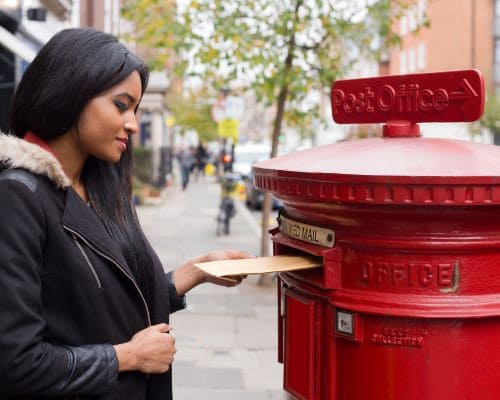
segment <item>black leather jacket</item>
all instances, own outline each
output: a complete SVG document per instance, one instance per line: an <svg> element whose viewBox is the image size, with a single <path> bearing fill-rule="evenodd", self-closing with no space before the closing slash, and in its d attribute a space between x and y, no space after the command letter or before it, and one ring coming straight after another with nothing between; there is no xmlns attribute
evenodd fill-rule
<svg viewBox="0 0 500 400"><path fill-rule="evenodd" d="M156 256L154 315L151 314L125 260L114 244L97 216L65 182L54 165L49 153L23 141L0 135L0 164L6 168L0 174L0 400L57 398L119 400L171 399L171 371L165 374L147 375L137 372L118 373L117 357L112 345L128 341L137 331L155 323L168 322L169 313L184 307L184 299L178 295ZM14 160L22 169L8 169Z"/></svg>

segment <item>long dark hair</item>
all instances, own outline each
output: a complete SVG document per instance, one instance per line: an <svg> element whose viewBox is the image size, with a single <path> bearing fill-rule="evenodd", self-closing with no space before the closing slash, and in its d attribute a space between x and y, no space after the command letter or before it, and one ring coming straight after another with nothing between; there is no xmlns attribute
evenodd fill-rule
<svg viewBox="0 0 500 400"><path fill-rule="evenodd" d="M93 98L127 78L135 70L140 76L143 94L148 82L149 72L146 64L132 53L113 36L90 28L68 29L59 32L42 48L25 72L14 96L11 107L10 122L10 130L12 134L22 138L29 130L44 140L50 140L66 133L77 124L81 113L86 104ZM119 161L115 165L90 156L86 160L81 177L91 201L108 232L123 254L150 308L152 309L154 266L153 255L148 251L149 246L138 221L131 199L131 181L133 165L132 151L129 145Z"/></svg>

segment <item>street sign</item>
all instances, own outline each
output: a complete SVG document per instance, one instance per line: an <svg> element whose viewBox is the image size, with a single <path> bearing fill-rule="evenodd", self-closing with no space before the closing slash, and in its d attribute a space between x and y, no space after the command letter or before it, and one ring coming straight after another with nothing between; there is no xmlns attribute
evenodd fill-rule
<svg viewBox="0 0 500 400"><path fill-rule="evenodd" d="M239 121L236 119L227 119L229 118L221 120L217 125L217 128L219 137L224 138L231 138L235 142L237 142L239 134Z"/></svg>
<svg viewBox="0 0 500 400"><path fill-rule="evenodd" d="M334 121L338 123L378 123L393 120L404 120L412 122L467 122L479 120L484 110L484 78L478 70L463 70L459 71L389 76L336 81L332 87L331 96L332 113Z"/></svg>

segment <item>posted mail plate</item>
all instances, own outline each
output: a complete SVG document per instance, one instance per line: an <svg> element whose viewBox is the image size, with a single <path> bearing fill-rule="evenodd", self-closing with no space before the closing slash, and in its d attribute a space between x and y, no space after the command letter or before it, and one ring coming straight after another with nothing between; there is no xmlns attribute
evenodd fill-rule
<svg viewBox="0 0 500 400"><path fill-rule="evenodd" d="M280 231L284 234L295 239L322 246L329 247L333 247L335 240L335 232L331 230L302 223L297 222L286 217L280 216L279 223Z"/></svg>

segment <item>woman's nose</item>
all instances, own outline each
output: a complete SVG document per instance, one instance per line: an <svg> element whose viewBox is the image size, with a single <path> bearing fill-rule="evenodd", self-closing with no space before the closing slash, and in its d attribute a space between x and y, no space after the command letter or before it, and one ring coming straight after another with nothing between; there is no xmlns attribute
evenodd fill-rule
<svg viewBox="0 0 500 400"><path fill-rule="evenodd" d="M127 134L132 135L138 133L138 125L136 115L135 117L135 114L127 120L124 125L124 128L127 132Z"/></svg>

